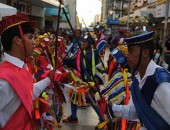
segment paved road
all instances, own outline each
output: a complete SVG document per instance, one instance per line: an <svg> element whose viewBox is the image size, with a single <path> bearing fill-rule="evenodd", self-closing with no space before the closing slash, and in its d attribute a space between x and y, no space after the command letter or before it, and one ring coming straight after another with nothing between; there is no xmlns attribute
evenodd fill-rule
<svg viewBox="0 0 170 130"><path fill-rule="evenodd" d="M92 108L93 107L89 107L85 109L79 108L77 113L78 115L79 123L75 124L67 124L63 123L62 125L63 127L57 130L94 130L96 125L97 124L99 120L98 121L98 117ZM71 114L70 107L70 103L65 104L63 106L64 110L64 114L68 116Z"/></svg>

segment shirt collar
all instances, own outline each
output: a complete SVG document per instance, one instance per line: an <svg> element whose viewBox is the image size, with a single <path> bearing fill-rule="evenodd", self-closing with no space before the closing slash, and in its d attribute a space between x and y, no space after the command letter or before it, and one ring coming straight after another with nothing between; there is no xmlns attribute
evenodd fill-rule
<svg viewBox="0 0 170 130"><path fill-rule="evenodd" d="M4 53L4 59L3 57L4 61L6 61L20 68L22 68L23 67L25 63L18 58L17 58L6 53Z"/></svg>
<svg viewBox="0 0 170 130"><path fill-rule="evenodd" d="M136 77L138 80L139 81L143 80L149 76L153 75L154 74L157 67L160 67L152 60L151 60L147 67L145 74L141 80L141 78L139 72L137 73Z"/></svg>

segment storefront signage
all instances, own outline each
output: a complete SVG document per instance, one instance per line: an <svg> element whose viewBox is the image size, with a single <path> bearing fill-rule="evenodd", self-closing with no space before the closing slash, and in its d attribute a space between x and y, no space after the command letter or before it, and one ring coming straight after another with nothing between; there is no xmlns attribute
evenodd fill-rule
<svg viewBox="0 0 170 130"><path fill-rule="evenodd" d="M165 4L163 4L156 7L156 16L157 18L161 17L165 17L165 11L166 7Z"/></svg>
<svg viewBox="0 0 170 130"><path fill-rule="evenodd" d="M148 4L155 2L157 1L155 0L148 0Z"/></svg>
<svg viewBox="0 0 170 130"><path fill-rule="evenodd" d="M166 2L166 0L157 0L157 5L160 5Z"/></svg>
<svg viewBox="0 0 170 130"><path fill-rule="evenodd" d="M107 22L108 25L126 25L127 24L125 20L120 20L108 19Z"/></svg>
<svg viewBox="0 0 170 130"><path fill-rule="evenodd" d="M119 20L119 25L126 25L126 21L124 20Z"/></svg>
<svg viewBox="0 0 170 130"><path fill-rule="evenodd" d="M108 19L107 22L107 24L116 25L117 25L119 24L119 20Z"/></svg>
<svg viewBox="0 0 170 130"><path fill-rule="evenodd" d="M19 13L26 14L31 14L32 6L31 4L24 2L16 0L13 0L12 2L12 6L16 8L17 8L17 12Z"/></svg>

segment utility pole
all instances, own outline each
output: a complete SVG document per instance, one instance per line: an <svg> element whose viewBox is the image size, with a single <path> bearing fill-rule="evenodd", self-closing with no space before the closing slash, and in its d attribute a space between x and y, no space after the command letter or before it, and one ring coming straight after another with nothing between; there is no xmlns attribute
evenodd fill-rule
<svg viewBox="0 0 170 130"><path fill-rule="evenodd" d="M127 24L127 28L129 28L130 16L130 0L128 0L128 19Z"/></svg>
<svg viewBox="0 0 170 130"><path fill-rule="evenodd" d="M167 35L167 30L168 18L169 10L169 6L170 0L166 0L166 10L165 17L164 30L163 44L162 48L164 49L165 48L165 44ZM164 61L165 55L163 50L162 53L162 61Z"/></svg>

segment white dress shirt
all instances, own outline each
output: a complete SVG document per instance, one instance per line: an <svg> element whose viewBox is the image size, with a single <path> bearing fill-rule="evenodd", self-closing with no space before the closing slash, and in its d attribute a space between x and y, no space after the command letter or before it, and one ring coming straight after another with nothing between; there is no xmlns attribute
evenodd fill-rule
<svg viewBox="0 0 170 130"><path fill-rule="evenodd" d="M170 126L170 100L169 102L170 96L170 83L166 82L162 82L158 87L155 92L151 103L151 107L169 124ZM126 105L117 105L113 104L112 107L113 112L115 116L129 119L131 120L138 119L138 116L135 107L133 103L132 97L130 97L130 99L129 104L125 106ZM159 67L152 59L148 66L145 73L144 77L141 80L139 72L136 76L139 82L139 88L141 89L143 86L148 76L149 76L153 75L156 69L157 68ZM143 127L139 130L148 130L144 127Z"/></svg>
<svg viewBox="0 0 170 130"><path fill-rule="evenodd" d="M71 51L70 50L73 45L73 43L70 43L70 44L66 44L66 51L67 53L69 52L69 54L68 54L70 56L71 55ZM70 51L70 52L69 51Z"/></svg>
<svg viewBox="0 0 170 130"><path fill-rule="evenodd" d="M17 95L14 91L11 86L6 80L2 79L0 79L0 128L4 127L4 126L9 119L14 113L20 105L21 103L21 101ZM49 78L48 77L36 83L34 83L33 88L33 94L32 96L33 100L34 100L39 97L39 96L51 82ZM4 56L4 61L7 61L13 64L19 68L22 68L24 66L24 62L17 58L5 53Z"/></svg>

